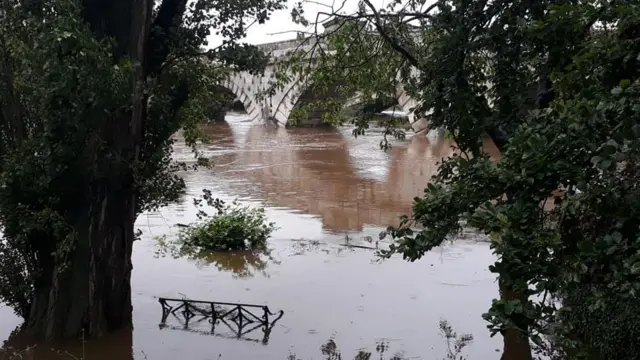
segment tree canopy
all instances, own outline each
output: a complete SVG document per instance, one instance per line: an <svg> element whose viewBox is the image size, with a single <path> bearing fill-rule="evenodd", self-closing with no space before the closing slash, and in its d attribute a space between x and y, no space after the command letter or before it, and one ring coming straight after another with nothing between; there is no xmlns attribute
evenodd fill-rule
<svg viewBox="0 0 640 360"><path fill-rule="evenodd" d="M395 239L383 256L400 255L412 262L468 225L489 235L497 261L488 268L499 277L500 296L484 316L492 334L501 333L504 338L503 359L531 359L533 350L549 350L545 339L554 334L554 351L572 357L587 349L605 358L630 359L637 353L638 320L623 322L622 317L606 315L612 308L627 314L636 313L640 286L639 194L640 98L640 5L633 1L535 1L438 0L429 5L422 1L396 1L380 9L367 0L360 0L357 12L347 13L332 8L313 21L303 18L302 3L292 14L300 23L312 25L324 16L339 23L327 32L309 34L310 49L296 51L282 64L317 86L349 83L340 90L396 95L401 84L420 104L412 110L417 118L427 118L430 129L443 128L455 141L458 153L440 163L438 173L426 187L423 196L415 199L412 212L382 235ZM501 152L500 162L494 162L482 150L482 137L489 136ZM366 129L371 114L360 114L354 123ZM612 330L624 323L626 328L613 334Z"/></svg>

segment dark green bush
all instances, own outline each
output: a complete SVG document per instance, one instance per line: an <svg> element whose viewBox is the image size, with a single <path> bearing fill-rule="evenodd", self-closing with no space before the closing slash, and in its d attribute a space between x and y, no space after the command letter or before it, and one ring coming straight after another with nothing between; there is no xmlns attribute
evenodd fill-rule
<svg viewBox="0 0 640 360"><path fill-rule="evenodd" d="M194 224L182 230L179 235L179 242L186 246L201 248L205 250L216 251L261 250L266 247L266 243L271 234L276 228L274 223L268 221L263 208L251 208L247 206L242 206L235 201L230 205L223 205L218 208L217 214L206 219L200 223Z"/></svg>
<svg viewBox="0 0 640 360"><path fill-rule="evenodd" d="M563 306L569 306L572 310L565 313L562 322L568 326L572 334L586 347L585 351L589 353L589 359L616 360L635 360L640 359L640 300L627 298L609 298L595 306L596 302L592 293L588 288L583 288L563 297Z"/></svg>

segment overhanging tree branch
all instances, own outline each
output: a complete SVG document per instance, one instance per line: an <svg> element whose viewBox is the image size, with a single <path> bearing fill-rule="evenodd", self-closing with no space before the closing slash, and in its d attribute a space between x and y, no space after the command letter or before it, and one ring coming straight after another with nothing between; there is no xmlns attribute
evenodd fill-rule
<svg viewBox="0 0 640 360"><path fill-rule="evenodd" d="M170 51L169 46L169 40L175 27L179 26L186 9L187 0L163 0L159 8L158 13L151 26L150 37L147 46L147 71L149 75L157 74L161 71L162 65L168 57Z"/></svg>
<svg viewBox="0 0 640 360"><path fill-rule="evenodd" d="M391 47L405 57L409 63L417 68L421 67L420 66L418 60L408 51L390 37L386 32L382 24L380 15L373 5L369 0L363 0L365 4L369 7L373 14L375 18L374 25L381 36Z"/></svg>

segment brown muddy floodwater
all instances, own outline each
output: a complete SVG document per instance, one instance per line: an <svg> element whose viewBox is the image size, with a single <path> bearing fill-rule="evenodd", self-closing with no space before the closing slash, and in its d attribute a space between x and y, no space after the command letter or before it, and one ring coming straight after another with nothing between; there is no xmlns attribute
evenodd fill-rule
<svg viewBox="0 0 640 360"><path fill-rule="evenodd" d="M133 252L133 279L134 329L85 344L84 359L140 359L163 360L248 359L285 360L290 353L301 359L321 359L320 346L333 338L347 360L363 349L374 352L377 342L388 342L387 354L402 353L406 359L442 360L446 345L438 330L438 320L447 319L458 333L472 333L476 339L466 350L469 360L499 358L500 338L489 338L482 316L498 293L494 277L486 268L494 260L487 244L472 236L434 250L416 263L405 262L399 257L377 263L373 250L341 247L347 235L352 243L375 246L365 241L367 236L377 239L379 232L410 210L413 197L420 195L440 159L452 153L451 144L445 139L430 142L425 136L417 136L384 152L379 149L380 134L373 131L356 139L351 136L351 129L275 129L248 123L244 115L229 115L226 123L206 127L214 142L205 149L216 165L212 170L184 173L189 190L180 203L171 205L158 212L141 215L136 224L144 233ZM153 236L177 234L176 223L187 223L197 220L192 198L201 194L204 188L212 190L215 196L265 208L267 214L279 227L270 240L271 252L269 257L241 253L213 255L206 259L195 260L157 256L158 245ZM219 326L215 335L185 331L175 321L172 327L160 328L161 309L157 297L184 297L191 299L266 304L273 310L284 310L284 316L277 322L265 345L261 328L238 339ZM0 342L20 323L8 307L0 309ZM56 355L41 350L34 358L40 360L81 358L82 350L78 347ZM176 146L175 157L186 160L193 158L186 147Z"/></svg>

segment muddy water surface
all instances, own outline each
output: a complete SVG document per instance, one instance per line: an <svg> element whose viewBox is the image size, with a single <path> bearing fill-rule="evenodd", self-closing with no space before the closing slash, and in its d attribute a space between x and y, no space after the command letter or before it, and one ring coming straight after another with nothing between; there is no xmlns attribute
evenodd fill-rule
<svg viewBox="0 0 640 360"><path fill-rule="evenodd" d="M342 247L347 237L352 244L374 247L379 231L410 210L413 197L419 196L440 159L452 153L451 144L443 139L430 141L423 135L398 144L386 153L378 149L379 135L374 132L354 140L349 129L275 129L249 124L243 115L227 115L227 123L206 127L214 142L205 148L216 165L212 170L184 173L189 190L180 203L140 216L136 225L144 232L141 241L135 243L133 280L134 328L104 339L85 343L85 359L273 359L284 360L291 352L303 359L321 359L320 346L333 337L347 360L360 349L374 350L377 342L388 342L390 355L400 351L406 359L442 359L446 345L438 331L438 320L447 319L459 333L472 333L476 339L467 351L469 359L498 359L499 339L490 339L481 316L498 292L493 277L486 269L493 258L487 245L473 236L439 248L415 263L407 263L398 257L378 263L371 249ZM266 208L266 214L280 227L270 240L271 252L269 256L244 253L215 254L203 259L188 259L157 256L156 235L176 235L175 223L188 223L196 220L192 198L201 194L204 188L212 190L215 196ZM159 327L161 313L157 297L184 297L195 299L262 304L285 312L266 339L260 328L236 340L230 330L219 326L215 335L203 334L210 330L207 324L190 324L191 331L181 330L177 321L164 328ZM19 322L7 308L0 308L0 341L6 338ZM70 354L53 354L42 346L36 359L72 359ZM190 160L189 149L177 146L175 158ZM79 358L84 350L76 347L64 350Z"/></svg>

